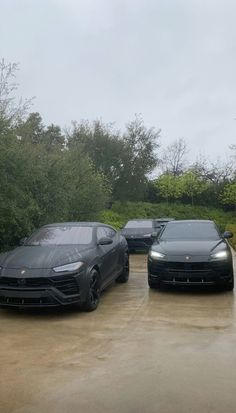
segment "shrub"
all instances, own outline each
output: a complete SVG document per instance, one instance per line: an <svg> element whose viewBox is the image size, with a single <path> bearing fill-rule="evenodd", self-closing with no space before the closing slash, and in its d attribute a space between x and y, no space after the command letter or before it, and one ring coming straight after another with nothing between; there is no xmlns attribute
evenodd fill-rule
<svg viewBox="0 0 236 413"><path fill-rule="evenodd" d="M103 211L101 216L101 220L118 228L121 228L128 220L137 218L155 218L172 217L176 219L209 219L215 221L219 228L223 232L229 223L236 226L236 218L232 213L224 211L220 209L188 205L177 203L170 204L162 203L157 204L141 202L136 203L132 202L123 203L119 202L115 202L113 205L111 210ZM233 232L236 232L234 229Z"/></svg>

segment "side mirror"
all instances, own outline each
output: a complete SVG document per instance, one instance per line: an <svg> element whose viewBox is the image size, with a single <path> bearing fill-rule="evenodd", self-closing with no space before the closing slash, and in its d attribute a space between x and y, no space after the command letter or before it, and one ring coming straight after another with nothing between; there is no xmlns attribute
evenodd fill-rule
<svg viewBox="0 0 236 413"><path fill-rule="evenodd" d="M103 237L98 241L98 245L108 245L113 243L113 240L111 238L107 237Z"/></svg>
<svg viewBox="0 0 236 413"><path fill-rule="evenodd" d="M27 237L22 238L20 239L19 244L20 246L24 245L27 239Z"/></svg>
<svg viewBox="0 0 236 413"><path fill-rule="evenodd" d="M158 234L158 232L153 232L151 235L152 238L156 238Z"/></svg>
<svg viewBox="0 0 236 413"><path fill-rule="evenodd" d="M233 233L230 231L225 231L223 234L223 238L224 238L228 239L233 237Z"/></svg>

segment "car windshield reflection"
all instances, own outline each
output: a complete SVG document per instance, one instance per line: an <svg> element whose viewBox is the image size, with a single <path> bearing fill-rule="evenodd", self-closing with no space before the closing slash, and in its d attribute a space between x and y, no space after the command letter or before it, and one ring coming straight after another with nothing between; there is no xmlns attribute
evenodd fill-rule
<svg viewBox="0 0 236 413"><path fill-rule="evenodd" d="M166 226L160 238L162 240L216 240L220 240L220 236L214 224L210 223L189 222L187 223L179 223L175 222L177 223L170 224Z"/></svg>
<svg viewBox="0 0 236 413"><path fill-rule="evenodd" d="M29 238L25 245L29 246L50 245L87 245L92 243L92 227L80 226L64 226L60 227L43 227Z"/></svg>

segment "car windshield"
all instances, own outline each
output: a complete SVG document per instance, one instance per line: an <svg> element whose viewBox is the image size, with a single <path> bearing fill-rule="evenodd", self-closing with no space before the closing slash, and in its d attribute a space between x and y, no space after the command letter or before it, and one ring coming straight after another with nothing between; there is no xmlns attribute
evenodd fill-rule
<svg viewBox="0 0 236 413"><path fill-rule="evenodd" d="M217 240L221 238L214 224L210 223L196 222L188 222L186 223L177 223L166 225L161 235L160 239L165 240L204 240Z"/></svg>
<svg viewBox="0 0 236 413"><path fill-rule="evenodd" d="M80 244L84 245L92 243L92 236L93 228L84 226L59 226L57 227L45 227L40 229L29 238L25 245L35 246L36 245L73 245Z"/></svg>
<svg viewBox="0 0 236 413"><path fill-rule="evenodd" d="M147 228L149 229L153 227L153 225L152 221L148 220L130 220L132 221L128 221L128 222L125 226L125 228Z"/></svg>

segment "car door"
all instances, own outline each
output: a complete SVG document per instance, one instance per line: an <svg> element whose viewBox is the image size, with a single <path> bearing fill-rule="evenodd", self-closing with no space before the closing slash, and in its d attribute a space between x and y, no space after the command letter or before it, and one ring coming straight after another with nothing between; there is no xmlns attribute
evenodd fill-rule
<svg viewBox="0 0 236 413"><path fill-rule="evenodd" d="M115 263L116 247L113 240L112 244L104 245L99 245L97 246L99 255L101 260L100 273L101 271L102 283L104 284L109 283L113 275L113 273L115 269ZM98 228L97 226L97 240L98 244L101 238L108 237L110 238L106 227L99 226Z"/></svg>

